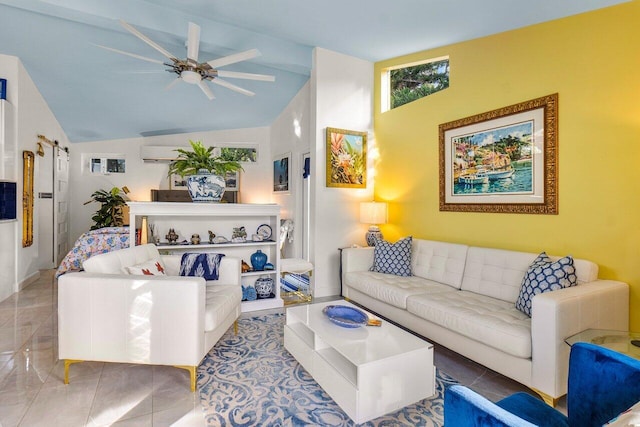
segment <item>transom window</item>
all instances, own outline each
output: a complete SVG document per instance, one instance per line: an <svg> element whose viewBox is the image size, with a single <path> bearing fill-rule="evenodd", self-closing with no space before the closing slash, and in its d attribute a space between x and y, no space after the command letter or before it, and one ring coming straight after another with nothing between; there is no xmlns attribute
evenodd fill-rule
<svg viewBox="0 0 640 427"><path fill-rule="evenodd" d="M449 87L449 57L443 57L435 58L424 61L401 65L383 70L381 90L382 96L382 110L383 112L411 102Z"/></svg>

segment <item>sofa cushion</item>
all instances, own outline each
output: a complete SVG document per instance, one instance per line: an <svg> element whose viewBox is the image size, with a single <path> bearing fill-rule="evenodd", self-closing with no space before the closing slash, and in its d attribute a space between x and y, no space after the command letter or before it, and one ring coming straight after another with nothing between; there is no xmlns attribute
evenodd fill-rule
<svg viewBox="0 0 640 427"><path fill-rule="evenodd" d="M191 276L202 277L206 280L218 280L219 274L219 268L221 260L225 255L216 253L183 253L181 260L181 264L179 274L181 276Z"/></svg>
<svg viewBox="0 0 640 427"><path fill-rule="evenodd" d="M403 309L407 309L407 298L413 295L437 293L440 292L457 292L455 289L449 286L415 276L403 277L387 274L367 271L362 272L350 272L345 274L344 279L346 285L371 297L396 307Z"/></svg>
<svg viewBox="0 0 640 427"><path fill-rule="evenodd" d="M507 301L513 304L517 299L521 286L523 277L529 266L538 254L496 249L476 247L470 247L468 251L461 289Z"/></svg>
<svg viewBox="0 0 640 427"><path fill-rule="evenodd" d="M513 303L466 291L459 291L455 291L410 296L407 300L407 311L413 314L450 330L494 348L517 357L526 358L531 358L531 319L525 314L517 310Z"/></svg>
<svg viewBox="0 0 640 427"><path fill-rule="evenodd" d="M383 240L377 240L374 249L374 261L370 271L381 273L385 273L400 276L411 276L411 257L412 237L406 237L392 244Z"/></svg>
<svg viewBox="0 0 640 427"><path fill-rule="evenodd" d="M518 299L523 277L529 267L539 254L496 249L476 247L469 247L463 277L461 289L493 297L514 303ZM592 262L586 260L574 259L578 284L591 282L597 279L598 273L598 266ZM560 258L555 256L549 256L554 261Z"/></svg>
<svg viewBox="0 0 640 427"><path fill-rule="evenodd" d="M205 317L205 322L204 327L206 332L214 330L231 314L232 314L242 299L242 290L241 286L233 285L223 285L207 283L206 288Z"/></svg>
<svg viewBox="0 0 640 427"><path fill-rule="evenodd" d="M124 267L124 273L132 275L166 275L165 268L162 262L159 258L155 258L147 261L143 263L132 266Z"/></svg>
<svg viewBox="0 0 640 427"><path fill-rule="evenodd" d="M434 281L452 286L459 289L461 285L465 264L468 246L460 244L417 239L413 239L411 259L413 275L419 276Z"/></svg>
<svg viewBox="0 0 640 427"><path fill-rule="evenodd" d="M88 272L94 273L117 274L123 274L123 268L135 265L140 264L151 259L160 259L160 254L154 244L146 244L95 255L91 257L83 262L83 269Z"/></svg>
<svg viewBox="0 0 640 427"><path fill-rule="evenodd" d="M529 267L523 278L521 289L514 307L531 317L532 301L534 296L539 294L577 285L577 277L575 273L573 258L569 256L564 257L554 262L549 258L545 252L542 252Z"/></svg>

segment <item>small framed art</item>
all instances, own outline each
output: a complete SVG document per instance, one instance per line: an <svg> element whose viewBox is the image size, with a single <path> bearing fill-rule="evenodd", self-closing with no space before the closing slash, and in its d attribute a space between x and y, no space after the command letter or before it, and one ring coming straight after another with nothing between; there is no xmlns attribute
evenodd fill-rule
<svg viewBox="0 0 640 427"><path fill-rule="evenodd" d="M326 127L326 187L366 188L367 168L367 133Z"/></svg>
<svg viewBox="0 0 640 427"><path fill-rule="evenodd" d="M290 173L291 157L291 153L286 153L275 158L273 162L273 192L278 193L285 193L290 191Z"/></svg>

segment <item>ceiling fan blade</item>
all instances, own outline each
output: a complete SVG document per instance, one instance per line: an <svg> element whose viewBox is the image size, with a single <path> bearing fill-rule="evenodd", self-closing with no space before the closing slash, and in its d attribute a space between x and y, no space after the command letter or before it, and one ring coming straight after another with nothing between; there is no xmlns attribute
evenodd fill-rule
<svg viewBox="0 0 640 427"><path fill-rule="evenodd" d="M163 64L163 61L158 60L131 53L120 50L113 48L96 44L95 46L100 47L100 48L114 52L132 57L146 61L159 64Z"/></svg>
<svg viewBox="0 0 640 427"><path fill-rule="evenodd" d="M261 55L258 49L253 49L230 55L206 62L214 69L222 66L231 64L250 59L254 58Z"/></svg>
<svg viewBox="0 0 640 427"><path fill-rule="evenodd" d="M180 81L180 77L176 78L170 83L165 87L165 90L169 90Z"/></svg>
<svg viewBox="0 0 640 427"><path fill-rule="evenodd" d="M187 57L187 58L197 63L198 61L199 48L200 38L200 26L194 23L189 22L188 31Z"/></svg>
<svg viewBox="0 0 640 427"><path fill-rule="evenodd" d="M137 37L155 49L168 58L172 60L176 60L177 58L165 49L156 43L140 32L132 26L124 21L125 20L120 19L119 21L122 26Z"/></svg>
<svg viewBox="0 0 640 427"><path fill-rule="evenodd" d="M241 93L248 96L253 96L256 94L255 93L237 86L226 81L218 78L214 78L216 79L211 80L211 82L227 88L234 91Z"/></svg>
<svg viewBox="0 0 640 427"><path fill-rule="evenodd" d="M219 77L235 78L253 80L275 82L275 76L269 75L257 74L237 72L232 71L216 70Z"/></svg>
<svg viewBox="0 0 640 427"><path fill-rule="evenodd" d="M198 85L205 94L209 99L209 100L213 100L215 97L213 93L204 80L201 80L198 84Z"/></svg>

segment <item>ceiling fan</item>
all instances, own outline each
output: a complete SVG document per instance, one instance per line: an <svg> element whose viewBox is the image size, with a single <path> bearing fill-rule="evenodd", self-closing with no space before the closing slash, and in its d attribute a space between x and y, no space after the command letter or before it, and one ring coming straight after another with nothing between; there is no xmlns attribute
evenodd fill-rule
<svg viewBox="0 0 640 427"><path fill-rule="evenodd" d="M167 88L171 87L180 80L190 84L196 84L210 100L216 98L205 80L251 97L256 94L219 78L221 77L274 82L276 77L270 75L256 74L221 70L217 68L258 57L260 53L256 48L205 62L198 62L200 35L200 28L197 24L190 22L188 27L187 52L187 59L181 59L177 58L161 46L150 39L131 25L120 19L121 26L155 49L171 61L162 61L104 46L97 45L101 48L150 62L164 65L169 68L165 70L179 75Z"/></svg>

